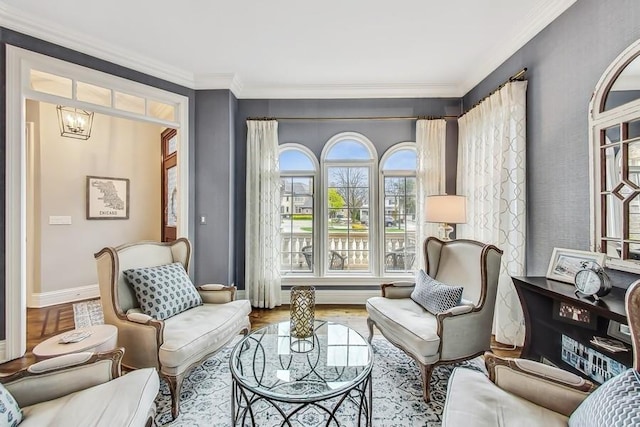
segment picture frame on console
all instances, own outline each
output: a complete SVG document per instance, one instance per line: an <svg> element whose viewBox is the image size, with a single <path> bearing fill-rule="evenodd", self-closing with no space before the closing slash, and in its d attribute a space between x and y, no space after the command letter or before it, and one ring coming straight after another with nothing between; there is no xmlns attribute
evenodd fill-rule
<svg viewBox="0 0 640 427"><path fill-rule="evenodd" d="M130 180L125 178L86 176L86 220L92 220L129 219L129 208Z"/></svg>
<svg viewBox="0 0 640 427"><path fill-rule="evenodd" d="M604 268L606 254L593 252L561 248L554 248L552 254L546 276L549 279L573 284L577 272L583 268L583 263L595 263Z"/></svg>

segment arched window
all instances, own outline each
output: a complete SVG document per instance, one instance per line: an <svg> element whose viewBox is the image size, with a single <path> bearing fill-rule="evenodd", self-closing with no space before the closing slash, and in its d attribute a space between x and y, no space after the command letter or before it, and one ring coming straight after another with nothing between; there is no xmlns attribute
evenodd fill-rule
<svg viewBox="0 0 640 427"><path fill-rule="evenodd" d="M375 249L375 235L372 231L371 222L377 218L371 208L374 195L377 153L371 141L363 135L352 132L345 132L334 136L326 143L321 156L323 168L323 226L322 249L317 255L325 273L330 274L373 273L372 261L377 253Z"/></svg>
<svg viewBox="0 0 640 427"><path fill-rule="evenodd" d="M318 169L318 163L313 153L307 148L299 144L284 144L280 146L279 164L281 184L281 204L280 208L281 216L281 271L283 275L287 275L303 273L309 274L314 272L314 266L312 252L314 240L316 202L315 198Z"/></svg>
<svg viewBox="0 0 640 427"><path fill-rule="evenodd" d="M382 240L383 274L393 274L410 272L414 268L416 252L416 211L417 207L416 176L417 155L414 141L397 144L389 149L383 156L380 163L380 210L381 214L380 229L384 230Z"/></svg>

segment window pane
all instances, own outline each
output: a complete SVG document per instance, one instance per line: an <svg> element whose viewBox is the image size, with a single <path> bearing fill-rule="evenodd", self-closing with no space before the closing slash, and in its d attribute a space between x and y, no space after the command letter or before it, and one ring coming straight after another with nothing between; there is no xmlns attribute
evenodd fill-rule
<svg viewBox="0 0 640 427"><path fill-rule="evenodd" d="M397 151L387 158L381 170L413 171L417 170L416 169L417 161L416 151L411 149L403 149Z"/></svg>
<svg viewBox="0 0 640 427"><path fill-rule="evenodd" d="M385 196L384 201L384 260L385 272L408 272L412 270L415 264L416 244L416 181L415 177L384 176L384 183Z"/></svg>
<svg viewBox="0 0 640 427"><path fill-rule="evenodd" d="M170 121L175 121L175 106L151 100L148 100L149 110L149 116Z"/></svg>
<svg viewBox="0 0 640 427"><path fill-rule="evenodd" d="M145 109L145 99L135 96L119 92L115 92L115 108L122 110L144 115L146 114Z"/></svg>
<svg viewBox="0 0 640 427"><path fill-rule="evenodd" d="M88 102L93 104L111 107L111 90L106 88L86 83L81 82L77 82L77 99L81 101Z"/></svg>
<svg viewBox="0 0 640 427"><path fill-rule="evenodd" d="M165 197L168 202L167 207L166 226L171 227L177 227L177 167L173 166L167 170L167 185Z"/></svg>
<svg viewBox="0 0 640 427"><path fill-rule="evenodd" d="M72 80L67 78L52 74L32 69L30 71L30 84L32 89L36 91L53 95L64 97L70 99L72 96Z"/></svg>
<svg viewBox="0 0 640 427"><path fill-rule="evenodd" d="M313 186L314 177L293 177L282 176L281 181L281 270L283 274L292 273L309 273L313 271L313 215L314 207Z"/></svg>
<svg viewBox="0 0 640 427"><path fill-rule="evenodd" d="M315 171L315 167L313 161L309 158L307 154L299 150L292 149L290 150L285 150L280 153L279 160L279 166L281 172L286 171Z"/></svg>
<svg viewBox="0 0 640 427"><path fill-rule="evenodd" d="M327 169L329 185L327 191L327 199L329 216L328 220L327 267L329 271L370 271L369 222L369 180L370 176L368 167L330 167Z"/></svg>
<svg viewBox="0 0 640 427"><path fill-rule="evenodd" d="M333 145L333 146L326 155L326 160L367 160L371 159L371 154L365 145L358 141L352 140L343 140Z"/></svg>

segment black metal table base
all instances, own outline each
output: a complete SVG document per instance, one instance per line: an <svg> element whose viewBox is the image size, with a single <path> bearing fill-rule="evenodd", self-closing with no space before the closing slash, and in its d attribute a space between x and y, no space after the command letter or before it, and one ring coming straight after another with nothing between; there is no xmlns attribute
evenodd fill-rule
<svg viewBox="0 0 640 427"><path fill-rule="evenodd" d="M372 420L372 380L370 371L368 376L338 396L320 397L316 400L305 402L294 402L282 400L277 400L271 397L263 396L244 387L234 379L232 386L231 415L234 426L251 427L259 427L256 411L256 406L263 402L269 407L275 409L274 414L282 419L280 426L293 427L292 419L307 408L314 407L328 416L325 426L340 426L340 415L338 411L342 408L347 408L350 404L355 409L357 420L356 425L354 418L343 419L343 425L363 427L370 427Z"/></svg>

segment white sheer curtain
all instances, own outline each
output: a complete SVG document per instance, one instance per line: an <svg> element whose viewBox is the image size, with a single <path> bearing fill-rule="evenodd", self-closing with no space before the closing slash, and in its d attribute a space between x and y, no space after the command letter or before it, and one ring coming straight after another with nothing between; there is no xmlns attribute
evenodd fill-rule
<svg viewBox="0 0 640 427"><path fill-rule="evenodd" d="M438 235L438 224L425 223L425 202L426 196L444 194L445 190L445 182L444 178L445 166L446 122L443 118L434 120L420 120L416 121L417 177L417 200L416 207L417 211L416 222L416 269L424 268L423 244L426 237Z"/></svg>
<svg viewBox="0 0 640 427"><path fill-rule="evenodd" d="M278 122L274 121L247 121L248 130L247 137L246 194L246 237L245 260L245 286L252 307L271 308L280 305L281 282L280 271L280 182L278 161L279 157L278 142Z"/></svg>
<svg viewBox="0 0 640 427"><path fill-rule="evenodd" d="M522 310L510 276L525 275L526 193L526 82L510 82L459 119L459 135L457 181L457 194L467 196L467 223L457 227L457 236L494 244L504 251L493 327L497 342L521 346L524 341L524 326Z"/></svg>

